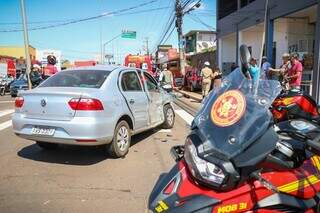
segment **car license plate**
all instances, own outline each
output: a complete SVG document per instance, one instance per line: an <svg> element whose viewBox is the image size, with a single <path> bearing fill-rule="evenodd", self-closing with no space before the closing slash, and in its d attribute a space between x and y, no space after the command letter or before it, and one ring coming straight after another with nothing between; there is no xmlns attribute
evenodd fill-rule
<svg viewBox="0 0 320 213"><path fill-rule="evenodd" d="M56 129L48 128L43 128L37 127L33 127L31 131L31 134L38 135L52 136L54 134L55 130Z"/></svg>

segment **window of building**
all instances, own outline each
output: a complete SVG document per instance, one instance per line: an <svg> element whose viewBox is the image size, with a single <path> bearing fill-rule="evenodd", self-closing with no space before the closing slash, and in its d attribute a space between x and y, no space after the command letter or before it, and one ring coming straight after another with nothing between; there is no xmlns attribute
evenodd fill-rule
<svg viewBox="0 0 320 213"><path fill-rule="evenodd" d="M241 8L246 6L251 3L255 1L256 0L240 0L240 6Z"/></svg>
<svg viewBox="0 0 320 213"><path fill-rule="evenodd" d="M219 17L217 18L221 19L231 14L232 13L237 11L237 0L219 0L218 5L219 9L218 10Z"/></svg>

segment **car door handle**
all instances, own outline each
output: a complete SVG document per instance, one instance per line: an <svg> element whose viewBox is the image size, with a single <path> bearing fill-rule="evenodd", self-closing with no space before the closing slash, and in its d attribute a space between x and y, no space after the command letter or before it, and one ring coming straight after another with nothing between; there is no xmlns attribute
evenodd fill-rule
<svg viewBox="0 0 320 213"><path fill-rule="evenodd" d="M132 104L136 103L135 102L134 99L130 99L129 103Z"/></svg>

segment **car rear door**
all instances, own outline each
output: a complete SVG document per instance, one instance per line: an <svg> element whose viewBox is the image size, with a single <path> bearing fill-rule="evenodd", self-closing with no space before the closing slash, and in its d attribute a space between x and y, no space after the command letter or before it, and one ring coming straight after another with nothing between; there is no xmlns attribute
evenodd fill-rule
<svg viewBox="0 0 320 213"><path fill-rule="evenodd" d="M120 87L121 91L132 114L134 118L135 124L135 129L140 129L148 126L149 124L148 107L148 98L146 94L143 90L142 84L141 83L141 79L139 78L136 70L125 70L127 71L122 71L120 78Z"/></svg>

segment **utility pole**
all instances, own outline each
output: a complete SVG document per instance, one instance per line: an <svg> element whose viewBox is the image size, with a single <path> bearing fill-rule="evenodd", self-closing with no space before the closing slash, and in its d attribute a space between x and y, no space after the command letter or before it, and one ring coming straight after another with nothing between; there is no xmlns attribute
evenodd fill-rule
<svg viewBox="0 0 320 213"><path fill-rule="evenodd" d="M149 57L149 38L147 37L145 38L146 48L146 52Z"/></svg>
<svg viewBox="0 0 320 213"><path fill-rule="evenodd" d="M176 16L176 25L178 36L178 43L179 51L180 65L181 73L184 77L185 73L185 62L184 53L183 36L182 32L183 16L183 10L182 5L180 0L176 0L175 8Z"/></svg>
<svg viewBox="0 0 320 213"><path fill-rule="evenodd" d="M25 48L26 66L26 72L28 83L28 88L31 89L32 89L32 86L30 78L31 65L31 61L29 51L29 45L28 34L27 23L26 12L25 7L24 0L21 0L20 2L21 6L22 20L23 26L24 44Z"/></svg>

